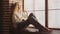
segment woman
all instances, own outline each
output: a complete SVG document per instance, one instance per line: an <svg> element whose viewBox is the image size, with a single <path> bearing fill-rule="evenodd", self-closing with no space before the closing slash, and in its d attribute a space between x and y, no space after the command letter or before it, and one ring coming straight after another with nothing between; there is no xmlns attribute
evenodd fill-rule
<svg viewBox="0 0 60 34"><path fill-rule="evenodd" d="M39 32L50 32L51 30L47 28L42 26L37 20L34 14L32 13L28 16L27 12L26 11L22 11L21 6L19 6L19 2L18 4L17 2L14 10L13 18L14 16L14 26L17 30L16 29L17 33L18 33L22 32L29 24L33 24L38 30L39 28Z"/></svg>

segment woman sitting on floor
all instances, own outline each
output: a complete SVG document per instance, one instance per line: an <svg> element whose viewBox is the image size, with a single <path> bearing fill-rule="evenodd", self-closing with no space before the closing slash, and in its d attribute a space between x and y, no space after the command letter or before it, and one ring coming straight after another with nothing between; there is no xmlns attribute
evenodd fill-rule
<svg viewBox="0 0 60 34"><path fill-rule="evenodd" d="M51 30L46 27L42 26L37 20L34 14L32 13L30 13L29 17L26 11L22 11L21 6L19 6L19 3L14 4L16 5L14 11L13 15L14 21L13 19L14 28L18 30L15 31L19 32L23 31L29 24L33 24L38 30L39 28L39 32L50 32Z"/></svg>

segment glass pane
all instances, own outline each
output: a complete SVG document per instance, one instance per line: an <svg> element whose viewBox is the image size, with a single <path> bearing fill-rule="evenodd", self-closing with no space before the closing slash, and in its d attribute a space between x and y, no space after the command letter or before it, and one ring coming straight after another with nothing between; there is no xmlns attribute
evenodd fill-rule
<svg viewBox="0 0 60 34"><path fill-rule="evenodd" d="M60 28L60 0L49 0L48 3L48 10L49 8L48 13L48 24L49 28Z"/></svg>
<svg viewBox="0 0 60 34"><path fill-rule="evenodd" d="M60 0L48 0L49 7L47 8L52 9L60 9Z"/></svg>
<svg viewBox="0 0 60 34"><path fill-rule="evenodd" d="M41 25L45 26L45 0L24 0L24 9L29 12L28 13L29 15L32 11L34 13L38 20L40 24L43 24Z"/></svg>
<svg viewBox="0 0 60 34"><path fill-rule="evenodd" d="M24 9L28 11L29 10L33 10L33 0L24 0Z"/></svg>
<svg viewBox="0 0 60 34"><path fill-rule="evenodd" d="M27 10L45 10L45 0L24 0L24 9Z"/></svg>
<svg viewBox="0 0 60 34"><path fill-rule="evenodd" d="M45 0L35 0L35 10L45 10Z"/></svg>
<svg viewBox="0 0 60 34"><path fill-rule="evenodd" d="M51 28L60 28L60 10L51 10L53 11L49 11L48 15L49 14L48 18L49 16L48 22L48 26Z"/></svg>

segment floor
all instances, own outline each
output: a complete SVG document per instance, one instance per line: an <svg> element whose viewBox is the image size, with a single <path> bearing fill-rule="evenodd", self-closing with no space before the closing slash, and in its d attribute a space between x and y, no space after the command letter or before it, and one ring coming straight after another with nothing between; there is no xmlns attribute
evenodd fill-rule
<svg viewBox="0 0 60 34"><path fill-rule="evenodd" d="M60 34L60 30L54 30L50 33L48 34Z"/></svg>
<svg viewBox="0 0 60 34"><path fill-rule="evenodd" d="M52 30L52 32L24 32L20 34L60 34L60 30Z"/></svg>

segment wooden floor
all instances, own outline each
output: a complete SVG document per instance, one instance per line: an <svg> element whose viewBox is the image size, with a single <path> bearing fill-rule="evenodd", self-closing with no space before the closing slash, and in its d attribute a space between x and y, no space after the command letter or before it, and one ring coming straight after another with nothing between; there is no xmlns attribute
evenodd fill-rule
<svg viewBox="0 0 60 34"><path fill-rule="evenodd" d="M60 34L60 30L52 30L52 32L24 32L20 34Z"/></svg>

